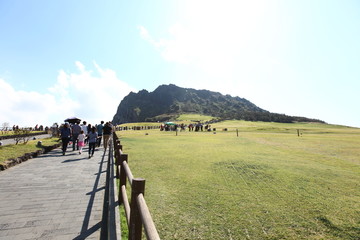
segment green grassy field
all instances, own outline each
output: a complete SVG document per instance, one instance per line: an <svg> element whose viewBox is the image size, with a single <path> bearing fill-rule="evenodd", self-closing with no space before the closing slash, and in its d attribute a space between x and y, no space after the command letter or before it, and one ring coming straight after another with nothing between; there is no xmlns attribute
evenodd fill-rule
<svg viewBox="0 0 360 240"><path fill-rule="evenodd" d="M0 131L0 136L8 136L16 134L14 131ZM37 133L42 132L44 131L30 131L30 133Z"/></svg>
<svg viewBox="0 0 360 240"><path fill-rule="evenodd" d="M235 121L227 121L211 125L217 129L216 135L212 132L179 132L177 136L174 132L161 132L157 130L129 131L118 132L125 153L129 153L129 164L135 176L147 179L145 197L160 235L161 239L360 239L360 129L329 125L307 123L287 124ZM297 128L302 135L298 137ZM225 127L229 131L222 131Z"/></svg>
<svg viewBox="0 0 360 240"><path fill-rule="evenodd" d="M0 146L0 163L2 163L10 158L14 158L19 157L25 154L26 153L30 153L36 151L40 149L41 148L37 147L37 142L40 140L31 140L26 143L28 144L19 143L18 145L12 144L7 145L3 146ZM46 139L41 139L43 147L44 146L50 146L58 143L59 138L44 138Z"/></svg>
<svg viewBox="0 0 360 240"><path fill-rule="evenodd" d="M204 122L209 121L214 119L214 117L204 115L196 114L181 114L176 120L176 121L183 122L187 122L202 121Z"/></svg>

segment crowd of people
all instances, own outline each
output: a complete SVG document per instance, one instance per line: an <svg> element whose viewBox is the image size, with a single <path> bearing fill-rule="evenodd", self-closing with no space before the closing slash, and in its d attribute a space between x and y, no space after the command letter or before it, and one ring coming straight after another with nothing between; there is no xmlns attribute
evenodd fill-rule
<svg viewBox="0 0 360 240"><path fill-rule="evenodd" d="M6 124L5 122L1 128L0 126L0 130L5 132L8 131L14 131L23 129L27 129L31 131L48 131L49 129L49 127L45 127L42 125L39 126L38 123L34 128L32 127L19 127L19 125L13 125L12 127L8 126L7 122Z"/></svg>
<svg viewBox="0 0 360 240"><path fill-rule="evenodd" d="M170 123L172 124L165 123L161 125L160 126L160 131L177 131L179 128L180 130L181 131L185 131L187 127L189 130L190 131L196 131L194 132L202 131L206 130L204 131L211 131L211 125L207 124L203 124L199 122L195 124L192 123L188 125L188 126L182 123L183 124L176 124Z"/></svg>
<svg viewBox="0 0 360 240"><path fill-rule="evenodd" d="M104 125L104 121L101 121L100 124L93 125L89 124L84 120L81 125L79 121L72 124L67 122L60 127L60 135L62 142L62 151L64 156L68 146L71 143L73 151L77 150L79 154L82 154L83 147L87 145L89 146L88 150L89 158L91 158L95 151L96 147L100 147L103 139L103 145L106 152L107 147L109 143L109 140L113 131L113 126L111 122L106 122Z"/></svg>

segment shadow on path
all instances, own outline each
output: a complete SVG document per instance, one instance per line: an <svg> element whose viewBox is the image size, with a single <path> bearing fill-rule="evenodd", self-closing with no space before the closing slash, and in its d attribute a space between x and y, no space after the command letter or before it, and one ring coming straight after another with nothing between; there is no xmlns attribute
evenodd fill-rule
<svg viewBox="0 0 360 240"><path fill-rule="evenodd" d="M62 163L66 163L79 161L84 160L88 160L88 158L86 157L82 157L84 158L75 159L71 159L63 161Z"/></svg>
<svg viewBox="0 0 360 240"><path fill-rule="evenodd" d="M106 152L104 151L99 165L99 169L97 173L93 175L97 176L94 183L93 190L90 192L86 193L86 195L90 195L90 197L87 208L84 218L83 223L81 230L80 235L74 238L74 239L78 240L85 239L95 232L100 229L102 225L101 221L89 228L89 223L92 210L96 193L100 191L105 189L105 187L98 188L100 177L103 172L102 170L103 166ZM72 160L75 161L81 160L83 159L79 159L77 160Z"/></svg>

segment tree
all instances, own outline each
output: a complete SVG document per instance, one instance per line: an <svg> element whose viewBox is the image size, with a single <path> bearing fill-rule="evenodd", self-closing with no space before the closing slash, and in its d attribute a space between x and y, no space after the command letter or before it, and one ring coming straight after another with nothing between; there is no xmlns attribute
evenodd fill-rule
<svg viewBox="0 0 360 240"><path fill-rule="evenodd" d="M21 140L25 145L30 139L30 134L31 130L28 128L24 128L22 129L15 129L14 134L15 132L14 138L16 146Z"/></svg>
<svg viewBox="0 0 360 240"><path fill-rule="evenodd" d="M1 129L2 134L6 134L5 133L9 128L9 123L8 122L4 122L2 125L2 131Z"/></svg>

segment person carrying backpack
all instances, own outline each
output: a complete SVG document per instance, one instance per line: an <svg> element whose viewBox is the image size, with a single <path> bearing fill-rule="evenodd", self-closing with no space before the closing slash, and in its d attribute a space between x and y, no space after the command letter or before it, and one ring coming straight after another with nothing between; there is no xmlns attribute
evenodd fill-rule
<svg viewBox="0 0 360 240"><path fill-rule="evenodd" d="M106 152L107 147L109 143L109 139L112 133L112 127L110 123L108 121L103 128L104 148Z"/></svg>

